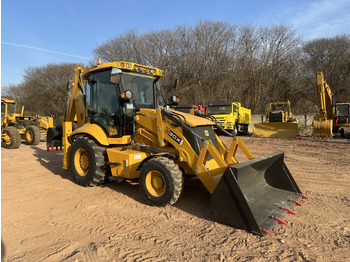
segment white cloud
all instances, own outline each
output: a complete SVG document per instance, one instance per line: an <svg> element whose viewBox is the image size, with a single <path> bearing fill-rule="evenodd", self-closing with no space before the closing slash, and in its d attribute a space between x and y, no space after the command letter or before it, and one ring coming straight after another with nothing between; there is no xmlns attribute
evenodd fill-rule
<svg viewBox="0 0 350 262"><path fill-rule="evenodd" d="M340 34L350 34L350 1L346 0L321 0L319 1L313 1L312 3L293 8L288 11L290 18L288 23L296 29L300 33L304 35L305 39L311 39L323 37L331 37Z"/></svg>

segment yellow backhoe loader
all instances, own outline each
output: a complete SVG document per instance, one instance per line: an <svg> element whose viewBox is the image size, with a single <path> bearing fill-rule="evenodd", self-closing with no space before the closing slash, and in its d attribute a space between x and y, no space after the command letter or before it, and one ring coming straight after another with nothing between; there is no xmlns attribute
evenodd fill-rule
<svg viewBox="0 0 350 262"><path fill-rule="evenodd" d="M52 117L39 117L25 116L23 115L24 107L21 108L21 112L18 112L18 101L3 98L5 99L1 99L1 140L2 146L7 148L14 149L19 148L22 141L29 145L36 145L40 143L41 134L45 134L49 127L53 127L53 121Z"/></svg>
<svg viewBox="0 0 350 262"><path fill-rule="evenodd" d="M216 123L204 118L170 109L165 102L161 82L164 72L160 69L127 62L112 62L98 65L87 70L82 66L76 66L69 82L66 114L61 120L62 125L49 129L47 136L47 150L63 146L63 168L70 169L76 182L83 186L98 186L107 180L116 181L138 179L141 191L148 203L155 206L173 205L179 198L184 188L184 174L197 176L211 194L211 203L215 216L218 221L231 226L242 228L259 235L272 234L270 230L278 223L286 223L281 219L296 205L300 205L300 200L304 197L285 164L283 152L276 152L256 159L243 142L238 138L233 136L232 144L227 148L215 133L213 127ZM235 157L237 149L242 150L248 160L239 164ZM72 125L76 116L78 128L73 131Z"/></svg>
<svg viewBox="0 0 350 262"><path fill-rule="evenodd" d="M320 110L313 123L313 133L314 137L327 138L332 138L334 133L340 133L343 138L344 136L344 127L350 127L350 103L335 103L334 95L331 90L329 86L324 79L323 73L319 71L317 78L317 91L318 93Z"/></svg>
<svg viewBox="0 0 350 262"><path fill-rule="evenodd" d="M253 125L253 136L260 137L278 137L293 138L297 136L299 131L298 130L298 125L292 115L290 101L286 100L287 101L276 101L270 102L266 112L266 122L261 123L257 123Z"/></svg>

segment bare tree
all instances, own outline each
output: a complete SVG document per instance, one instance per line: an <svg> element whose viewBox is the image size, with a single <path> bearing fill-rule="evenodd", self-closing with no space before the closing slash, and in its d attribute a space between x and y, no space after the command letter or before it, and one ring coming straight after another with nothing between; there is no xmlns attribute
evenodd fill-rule
<svg viewBox="0 0 350 262"><path fill-rule="evenodd" d="M350 35L340 35L332 38L322 38L309 41L304 44L302 49L305 77L311 86L313 82L315 96L316 98L316 89L315 85L316 81L317 72L323 72L327 81L335 95L336 101L339 102L350 102Z"/></svg>
<svg viewBox="0 0 350 262"><path fill-rule="evenodd" d="M18 85L11 85L5 88L5 93L18 100L21 105L25 106L25 114L53 115L63 115L65 111L67 92L67 85L70 73L73 67L73 64L62 63L64 64L51 64L40 67L30 67L26 69L23 78L24 79L22 83Z"/></svg>

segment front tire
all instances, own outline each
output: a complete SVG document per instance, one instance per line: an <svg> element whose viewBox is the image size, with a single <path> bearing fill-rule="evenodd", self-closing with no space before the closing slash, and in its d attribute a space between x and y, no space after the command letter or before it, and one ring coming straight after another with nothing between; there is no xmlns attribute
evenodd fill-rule
<svg viewBox="0 0 350 262"><path fill-rule="evenodd" d="M163 157L157 157L152 159L145 163L141 169L139 179L139 183L141 191L146 199L151 205L158 206L162 206L171 205L175 203L179 198L183 190L184 183L182 173L178 166L171 160L167 158Z"/></svg>
<svg viewBox="0 0 350 262"><path fill-rule="evenodd" d="M105 148L96 144L94 141L86 137L81 137L76 139L72 146L70 156L71 169L73 177L77 184L87 187L88 186L97 186L101 184L105 181L107 174L105 166L106 159L105 154L106 156Z"/></svg>
<svg viewBox="0 0 350 262"><path fill-rule="evenodd" d="M17 128L13 126L8 126L2 130L2 144L5 148L12 149L18 149L21 144L21 137Z"/></svg>

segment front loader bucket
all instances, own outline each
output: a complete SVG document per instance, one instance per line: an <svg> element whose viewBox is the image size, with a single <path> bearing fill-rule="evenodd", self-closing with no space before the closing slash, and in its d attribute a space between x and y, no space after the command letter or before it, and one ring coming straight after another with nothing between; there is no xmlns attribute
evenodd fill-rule
<svg viewBox="0 0 350 262"><path fill-rule="evenodd" d="M253 125L253 136L258 137L276 137L291 138L295 138L298 134L298 125L297 123L285 122L271 122L267 123L258 123Z"/></svg>
<svg viewBox="0 0 350 262"><path fill-rule="evenodd" d="M301 193L298 187L284 162L284 152L276 152L265 156L228 167L218 183L211 196L211 204L217 221L231 226L247 230L258 235L263 235L270 230L278 223L284 222L281 218L287 213L293 213L290 209L296 204L301 204L298 202L291 202L300 200L303 196L297 195Z"/></svg>

